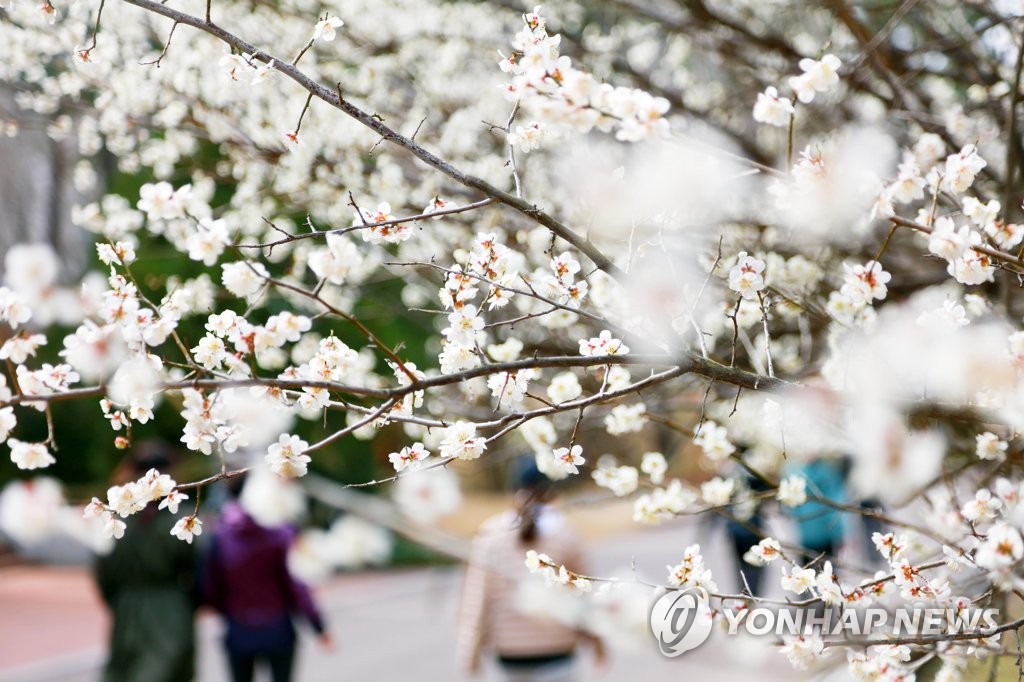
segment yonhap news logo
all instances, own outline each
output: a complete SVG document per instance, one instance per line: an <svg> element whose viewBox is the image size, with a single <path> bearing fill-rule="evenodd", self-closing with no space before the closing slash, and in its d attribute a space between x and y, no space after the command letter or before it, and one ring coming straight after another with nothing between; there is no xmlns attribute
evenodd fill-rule
<svg viewBox="0 0 1024 682"><path fill-rule="evenodd" d="M650 613L650 625L662 654L668 657L676 657L701 645L708 639L713 625L713 618L710 610L708 593L700 587L683 590L669 590L654 603Z"/></svg>
<svg viewBox="0 0 1024 682"><path fill-rule="evenodd" d="M790 637L814 635L828 641L851 642L879 637L894 638L913 636L940 639L946 636L987 638L997 632L1000 612L994 608L949 607L883 608L806 607L776 608L744 606L732 609L720 607L712 610L708 594L702 587L682 590L669 590L654 602L649 615L651 630L662 654L668 657L676 657L701 645L709 638L716 617L720 617L721 629L729 635L737 635L742 629L747 635L773 637L780 640Z"/></svg>

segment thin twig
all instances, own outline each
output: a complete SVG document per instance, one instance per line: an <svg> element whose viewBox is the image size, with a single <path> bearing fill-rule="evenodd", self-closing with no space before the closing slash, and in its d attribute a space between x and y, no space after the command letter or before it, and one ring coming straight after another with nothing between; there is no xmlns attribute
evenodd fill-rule
<svg viewBox="0 0 1024 682"><path fill-rule="evenodd" d="M252 244L234 244L233 247L242 248L270 249L277 246L306 239L323 238L331 234L343 234L364 229L376 227L384 227L404 223L421 221L471 211L495 203L494 199L488 198L468 204L447 209L443 209L429 213L421 213L416 215L375 223L366 223L344 228L339 228L327 230L319 230L309 233L291 234L283 230L264 218L266 223L286 236L279 240L271 242Z"/></svg>
<svg viewBox="0 0 1024 682"><path fill-rule="evenodd" d="M156 59L148 62L140 62L140 65L154 65L158 68L160 68L162 60L166 55L170 46L175 31L179 24L179 22L175 21L171 28L164 46L159 55Z"/></svg>
<svg viewBox="0 0 1024 682"><path fill-rule="evenodd" d="M465 186L474 189L511 208L550 230L557 236L575 247L592 261L596 266L615 278L621 278L624 272L594 244L540 208L519 197L499 189L482 179L464 172L387 126L380 117L362 110L343 97L339 83L335 91L316 82L296 67L273 56L210 22L152 0L122 0L125 2L209 33L241 52L254 55L253 59L272 64L273 68L282 73L319 98L338 109L393 143L407 150L423 162Z"/></svg>
<svg viewBox="0 0 1024 682"><path fill-rule="evenodd" d="M509 162L512 172L516 196L522 198L523 195L521 182L516 159L514 146L508 138L511 133L511 127L520 108L520 103L517 99L507 121L504 130L506 134L506 143L508 148Z"/></svg>
<svg viewBox="0 0 1024 682"><path fill-rule="evenodd" d="M92 50L97 46L98 35L100 30L102 14L104 10L106 0L100 0L92 32L90 45L79 51L79 55L84 55L83 59L87 59Z"/></svg>

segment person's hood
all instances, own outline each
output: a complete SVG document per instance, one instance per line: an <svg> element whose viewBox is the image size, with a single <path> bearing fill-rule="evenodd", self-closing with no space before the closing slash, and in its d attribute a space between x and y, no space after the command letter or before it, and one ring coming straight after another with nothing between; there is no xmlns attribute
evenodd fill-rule
<svg viewBox="0 0 1024 682"><path fill-rule="evenodd" d="M237 500L231 500L224 505L221 512L220 527L231 532L236 535L256 535L281 534L290 539L294 539L297 532L296 527L287 525L272 527L263 526L252 517Z"/></svg>
<svg viewBox="0 0 1024 682"><path fill-rule="evenodd" d="M244 532L261 530L261 527L256 522L242 507L236 500L232 500L223 505L221 517L221 523L222 527L231 529L237 532Z"/></svg>

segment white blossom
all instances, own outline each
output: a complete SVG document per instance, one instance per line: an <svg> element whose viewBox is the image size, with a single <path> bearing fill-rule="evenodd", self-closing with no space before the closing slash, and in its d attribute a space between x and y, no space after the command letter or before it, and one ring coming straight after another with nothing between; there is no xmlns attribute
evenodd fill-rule
<svg viewBox="0 0 1024 682"><path fill-rule="evenodd" d="M273 472L285 478L294 478L303 476L307 473L308 464L312 459L304 453L309 449L309 444L296 435L282 434L279 438L277 443L270 445L265 460Z"/></svg>
<svg viewBox="0 0 1024 682"><path fill-rule="evenodd" d="M32 443L24 442L14 438L8 438L7 443L11 451L10 456L11 460L19 469L30 470L48 467L56 462L56 459L52 456L44 443Z"/></svg>
<svg viewBox="0 0 1024 682"><path fill-rule="evenodd" d="M396 503L403 514L412 520L423 523L429 523L456 511L461 504L462 499L457 476L447 468L438 467L423 471L412 471L399 477L394 486L393 495Z"/></svg>
<svg viewBox="0 0 1024 682"><path fill-rule="evenodd" d="M846 272L846 278L841 291L845 295L856 304L870 304L875 300L883 300L887 294L887 284L891 279L891 274L883 270L881 264L876 261L872 261L865 265L857 265L851 266L844 264Z"/></svg>
<svg viewBox="0 0 1024 682"><path fill-rule="evenodd" d="M781 583L783 589L794 593L800 595L814 588L816 575L814 569L806 568L794 567L790 573L784 567Z"/></svg>
<svg viewBox="0 0 1024 682"><path fill-rule="evenodd" d="M791 117L794 113L794 108L790 99L779 96L777 89L772 86L768 86L763 93L759 93L753 109L753 117L755 121L779 127L789 126Z"/></svg>
<svg viewBox="0 0 1024 682"><path fill-rule="evenodd" d="M757 298L757 294L765 288L765 284L763 275L765 268L765 262L749 256L744 252L740 252L735 265L729 270L729 288L748 299Z"/></svg>
<svg viewBox="0 0 1024 682"><path fill-rule="evenodd" d="M256 293L269 277L269 273L264 265L258 262L241 261L222 265L222 282L227 290L236 296L247 297Z"/></svg>
<svg viewBox="0 0 1024 682"><path fill-rule="evenodd" d="M410 446L403 447L400 451L389 454L388 458L396 472L400 472L409 467L421 462L430 456L430 452L426 450L421 442L417 442Z"/></svg>
<svg viewBox="0 0 1024 682"><path fill-rule="evenodd" d="M9 360L13 363L18 364L24 364L28 358L35 356L39 347L46 344L46 337L41 334L30 334L20 333L6 340L0 348L0 359Z"/></svg>
<svg viewBox="0 0 1024 682"><path fill-rule="evenodd" d="M109 509L123 518L127 517L142 510L150 500L150 495L148 489L137 482L130 482L110 487L107 492L107 505Z"/></svg>
<svg viewBox="0 0 1024 682"><path fill-rule="evenodd" d="M602 330L598 337L593 337L587 340L579 340L579 349L580 355L587 356L608 356L625 355L629 353L629 347L624 344L621 340L611 336L611 332L607 330Z"/></svg>
<svg viewBox="0 0 1024 682"><path fill-rule="evenodd" d="M877 550L885 560L891 562L899 560L902 556L908 545L907 537L903 535L898 536L894 533L890 532L885 534L878 532L874 532L871 539L874 545Z"/></svg>
<svg viewBox="0 0 1024 682"><path fill-rule="evenodd" d="M704 501L711 507L720 507L728 504L735 488L735 481L732 479L725 479L718 477L712 479L701 484L701 494Z"/></svg>
<svg viewBox="0 0 1024 682"><path fill-rule="evenodd" d="M800 60L799 66L803 73L789 79L789 84L793 89L801 102L808 103L813 101L816 93L826 91L838 83L838 70L842 63L835 55L826 54L819 60L807 58Z"/></svg>
<svg viewBox="0 0 1024 682"><path fill-rule="evenodd" d="M779 542L773 538L769 537L763 539L756 545L750 548L743 556L744 561L756 566L761 566L781 558L781 546Z"/></svg>
<svg viewBox="0 0 1024 682"><path fill-rule="evenodd" d="M587 461L582 457L582 446L578 445L573 445L570 447L563 447L554 449L553 454L556 465L568 474L579 474L579 469L577 468Z"/></svg>
<svg viewBox="0 0 1024 682"><path fill-rule="evenodd" d="M667 567L669 574L668 581L671 586L683 589L695 587L701 587L711 592L717 592L717 586L713 579L711 571L705 567L703 557L700 551L700 544L689 545L684 551L682 560L677 565Z"/></svg>
<svg viewBox="0 0 1024 682"><path fill-rule="evenodd" d="M202 521L194 515L178 519L170 533L177 538L191 544L194 538L202 534Z"/></svg>
<svg viewBox="0 0 1024 682"><path fill-rule="evenodd" d="M227 225L224 220L219 220L202 219L186 240L186 246L189 258L203 263L208 266L213 266L230 242Z"/></svg>
<svg viewBox="0 0 1024 682"><path fill-rule="evenodd" d="M1004 570L1021 559L1024 554L1024 541L1016 528L1004 523L996 523L989 530L985 539L979 547L975 556L975 562L980 566L994 572L998 572Z"/></svg>
<svg viewBox="0 0 1024 682"><path fill-rule="evenodd" d="M961 256L951 261L947 267L947 272L962 284L973 285L983 284L994 280L995 268L990 257L973 247L981 243L981 235L975 232L970 234L970 245Z"/></svg>
<svg viewBox="0 0 1024 682"><path fill-rule="evenodd" d="M945 164L945 170L942 181L944 189L954 193L962 193L971 187L977 175L988 164L980 156L975 145L967 144L960 151L947 157Z"/></svg>
<svg viewBox="0 0 1024 682"><path fill-rule="evenodd" d="M648 421L646 415L646 406L643 402L630 405L618 405L606 416L604 422L606 430L612 435L621 435L640 431Z"/></svg>
<svg viewBox="0 0 1024 682"><path fill-rule="evenodd" d="M52 246L46 243L36 243L30 244L22 243L10 246L4 257L4 284L19 293L31 297L50 288L55 284L61 266L57 254Z"/></svg>
<svg viewBox="0 0 1024 682"><path fill-rule="evenodd" d="M970 242L970 226L964 226L958 230L950 217L941 217L936 220L929 238L929 252L953 262L963 256Z"/></svg>
<svg viewBox="0 0 1024 682"><path fill-rule="evenodd" d="M13 407L0 408L0 441L6 441L11 432L13 431L17 424L17 420L14 414Z"/></svg>
<svg viewBox="0 0 1024 682"><path fill-rule="evenodd" d="M126 523L116 518L108 512L104 517L103 533L106 538L117 539L121 539L124 535L127 525Z"/></svg>
<svg viewBox="0 0 1024 682"><path fill-rule="evenodd" d="M344 26L344 22L337 16L326 16L325 18L317 22L314 28L313 37L313 41L322 40L326 42L332 42L336 36L336 29Z"/></svg>
<svg viewBox="0 0 1024 682"><path fill-rule="evenodd" d="M539 553L535 550L532 549L527 551L524 564L531 573L536 573L544 565L552 563L554 562L548 555Z"/></svg>
<svg viewBox="0 0 1024 682"><path fill-rule="evenodd" d="M976 436L976 454L979 459L988 460L1001 460L1005 458L1006 453L1008 446L1007 442L1000 439L996 434L989 432L985 432Z"/></svg>
<svg viewBox="0 0 1024 682"><path fill-rule="evenodd" d="M799 475L790 475L780 481L778 491L776 497L782 504L788 507L796 507L801 505L807 500L806 489L806 479Z"/></svg>
<svg viewBox="0 0 1024 682"><path fill-rule="evenodd" d="M160 509L166 508L171 514L177 514L180 503L190 498L177 490L172 490L160 503L158 507Z"/></svg>
<svg viewBox="0 0 1024 682"><path fill-rule="evenodd" d="M795 669L805 670L824 653L824 641L817 635L808 634L784 638L784 644L779 652L786 656Z"/></svg>
<svg viewBox="0 0 1024 682"><path fill-rule="evenodd" d="M32 312L24 297L20 294L7 287L0 287L0 320L8 323L13 329L17 329L20 325L24 324L30 320L32 316Z"/></svg>
<svg viewBox="0 0 1024 682"><path fill-rule="evenodd" d="M484 438L476 435L476 425L471 422L459 420L444 431L444 437L439 446L439 453L441 457L468 460L476 459L486 450L487 446Z"/></svg>
<svg viewBox="0 0 1024 682"><path fill-rule="evenodd" d="M643 455L640 470L649 476L652 483L659 485L663 482L665 473L667 472L667 463L664 456L658 452L648 452Z"/></svg>
<svg viewBox="0 0 1024 682"><path fill-rule="evenodd" d="M597 485L611 490L616 496L621 497L629 494L637 490L639 478L637 468L629 466L600 466L592 472L592 477Z"/></svg>
<svg viewBox="0 0 1024 682"><path fill-rule="evenodd" d="M693 442L702 448L706 456L715 461L720 461L730 456L737 448L729 441L727 427L721 426L712 421L708 421L699 427L698 433L694 437Z"/></svg>
<svg viewBox="0 0 1024 682"><path fill-rule="evenodd" d="M573 400L580 396L583 391L575 372L567 371L558 374L553 377L547 390L548 396L554 404L559 404Z"/></svg>
<svg viewBox="0 0 1024 682"><path fill-rule="evenodd" d="M973 523L983 522L995 519L999 513L1002 507L1002 501L997 497L993 497L991 491L986 489L976 491L974 499L970 500L964 504L961 510L961 514L964 518Z"/></svg>

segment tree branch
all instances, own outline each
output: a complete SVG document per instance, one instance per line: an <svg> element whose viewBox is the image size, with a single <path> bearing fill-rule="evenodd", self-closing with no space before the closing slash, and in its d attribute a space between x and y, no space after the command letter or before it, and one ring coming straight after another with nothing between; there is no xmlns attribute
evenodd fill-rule
<svg viewBox="0 0 1024 682"><path fill-rule="evenodd" d="M331 90L313 80L296 67L247 42L214 24L197 17L166 6L153 0L122 0L127 3L201 30L217 38L238 50L252 55L254 60L272 63L274 68L294 81L314 96L335 107L387 140L407 150L423 162L465 186L474 189L511 208L550 230L557 236L575 247L584 254L600 269L615 277L624 276L620 268L593 243L538 207L525 200L495 187L481 178L465 173L384 124L379 118L362 110L343 98L340 92Z"/></svg>

